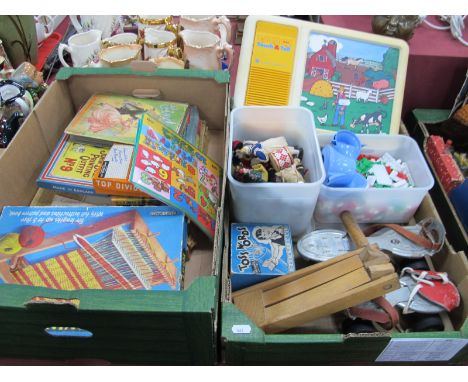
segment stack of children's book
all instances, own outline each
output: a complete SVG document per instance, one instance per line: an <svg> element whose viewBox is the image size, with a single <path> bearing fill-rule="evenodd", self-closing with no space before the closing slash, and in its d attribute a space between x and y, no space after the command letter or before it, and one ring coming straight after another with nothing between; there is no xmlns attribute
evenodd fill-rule
<svg viewBox="0 0 468 382"><path fill-rule="evenodd" d="M204 154L207 126L200 116L197 107L186 103L172 102L118 95L98 94L91 97L69 124L37 181L39 187L52 190L61 205L67 204L68 195L72 194L95 198L103 198L98 205L154 205L169 204L179 209L210 237L214 237L220 197L220 178L223 170Z"/></svg>
<svg viewBox="0 0 468 382"><path fill-rule="evenodd" d="M130 96L103 94L96 94L88 100L68 126L37 181L39 187L53 190L57 192L85 195L109 195L113 204L126 205L154 204L154 200L145 193L137 189L129 180L130 168L139 120L144 113L148 113L202 151L206 142L206 123L200 118L197 106L182 103L140 98Z"/></svg>
<svg viewBox="0 0 468 382"><path fill-rule="evenodd" d="M214 237L220 197L220 180L222 169L204 155L206 124L201 119L197 107L188 104L116 95L98 94L91 97L70 123L37 180L38 186L45 189L36 195L33 204L40 207L5 207L0 218L0 282L69 290L78 289L124 289L181 290L185 254L188 250L187 216L210 238Z"/></svg>

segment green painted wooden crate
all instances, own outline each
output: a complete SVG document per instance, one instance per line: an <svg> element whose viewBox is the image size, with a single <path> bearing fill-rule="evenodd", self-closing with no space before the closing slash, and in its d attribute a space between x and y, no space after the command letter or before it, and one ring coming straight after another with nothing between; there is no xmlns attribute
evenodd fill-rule
<svg viewBox="0 0 468 382"><path fill-rule="evenodd" d="M63 359L78 358L102 359L119 364L157 364L178 365L201 364L209 365L217 362L217 325L222 239L222 224L218 224L214 244L201 234L196 237L197 246L187 263L185 272L186 290L176 292L83 290L75 291L59 291L51 289L13 285L0 285L0 357ZM128 94L160 91L162 99L192 103L199 107L202 118L206 119L210 130L209 155L220 164L224 164L226 113L229 109L228 87L229 75L223 72L180 70L137 71L126 69L65 69L59 72L57 79L49 88L12 142L0 157L0 205L28 205L38 198L35 180L68 123L82 104L94 93L101 92ZM77 327L92 332L92 338L53 337L44 332L47 327ZM62 304L29 304L32 297L43 297L79 301L78 305ZM219 208L217 218L219 223L223 218L223 209ZM223 201L225 181L223 181Z"/></svg>
<svg viewBox="0 0 468 382"><path fill-rule="evenodd" d="M442 332L349 334L345 335L334 332L320 334L319 328L320 324L316 325L316 329L309 329L309 334L301 334L308 330L292 330L284 334L266 334L259 328L242 312L231 302L231 290L229 276L229 226L225 224L225 247L223 258L221 307L221 336L222 358L224 362L230 365L326 365L343 364L354 365L373 364L377 358L389 343L391 339L402 338L408 339L425 338L468 339L468 260L463 252L455 253L447 242L443 249L437 256L432 258L437 270L448 272L451 278L460 290L462 298L462 305L450 314L450 318L455 330ZM415 217L417 222L427 216L438 216L431 199L427 195ZM468 360L468 346L461 350L447 363L454 364L466 364ZM251 330L250 334L234 333L232 328L238 325L247 325ZM331 317L322 319L322 323L329 324Z"/></svg>

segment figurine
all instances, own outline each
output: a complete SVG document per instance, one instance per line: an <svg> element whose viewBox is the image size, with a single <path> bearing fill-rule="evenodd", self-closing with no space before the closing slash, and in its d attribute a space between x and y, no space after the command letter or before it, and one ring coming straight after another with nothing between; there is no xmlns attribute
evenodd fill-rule
<svg viewBox="0 0 468 382"><path fill-rule="evenodd" d="M307 172L302 163L303 151L302 147L289 146L284 137L275 137L261 142L248 140L242 142L238 140L233 141L232 146L233 153L232 157L233 171L233 175L236 180L249 183L254 182L271 182L304 183L304 176Z"/></svg>
<svg viewBox="0 0 468 382"><path fill-rule="evenodd" d="M379 15L372 17L372 29L374 33L389 36L403 39L407 41L411 39L414 33L414 30L421 24L422 20L421 16L415 15Z"/></svg>

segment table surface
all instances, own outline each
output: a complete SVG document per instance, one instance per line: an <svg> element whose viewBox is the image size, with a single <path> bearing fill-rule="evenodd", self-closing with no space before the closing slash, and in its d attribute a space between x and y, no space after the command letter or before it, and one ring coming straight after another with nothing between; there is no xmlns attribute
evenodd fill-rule
<svg viewBox="0 0 468 382"><path fill-rule="evenodd" d="M410 49L410 55L421 55L432 56L453 57L468 58L468 47L463 46L457 39L455 39L449 31L442 31L434 29L423 23L415 31L414 35L408 42ZM372 33L371 18L373 17L368 15L362 16L322 16L323 24L347 28L364 32ZM435 25L446 26L449 24L439 22L438 18L434 16L428 16L428 21ZM465 40L468 40L468 27L464 32L463 36Z"/></svg>

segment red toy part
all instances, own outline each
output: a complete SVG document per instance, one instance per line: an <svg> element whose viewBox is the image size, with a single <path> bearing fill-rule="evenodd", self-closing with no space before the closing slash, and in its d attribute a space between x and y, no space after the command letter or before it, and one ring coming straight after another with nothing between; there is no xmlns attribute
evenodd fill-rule
<svg viewBox="0 0 468 382"><path fill-rule="evenodd" d="M406 181L408 181L408 177L403 172L399 172L398 171L397 176L400 178Z"/></svg>
<svg viewBox="0 0 468 382"><path fill-rule="evenodd" d="M459 168L442 137L432 135L426 140L425 148L445 191L448 193L464 181L464 177Z"/></svg>
<svg viewBox="0 0 468 382"><path fill-rule="evenodd" d="M452 282L448 280L446 273L418 270L413 270L411 273L417 274L419 280L418 285L421 285L418 292L425 298L449 311L451 311L460 305L460 296L456 287Z"/></svg>

